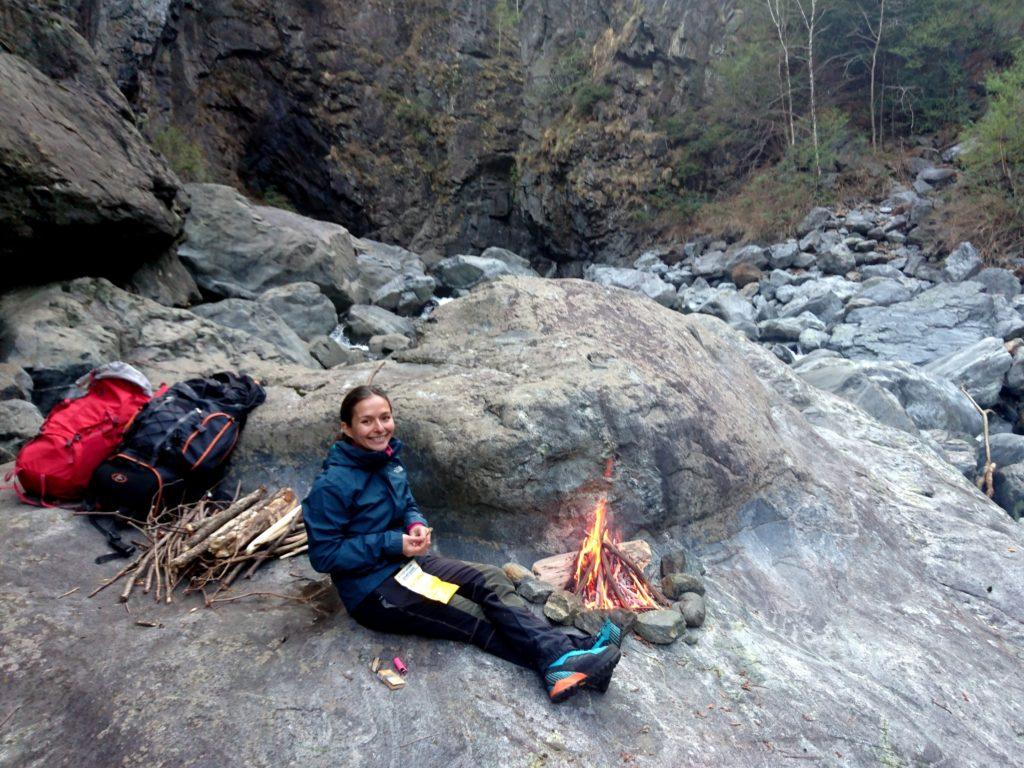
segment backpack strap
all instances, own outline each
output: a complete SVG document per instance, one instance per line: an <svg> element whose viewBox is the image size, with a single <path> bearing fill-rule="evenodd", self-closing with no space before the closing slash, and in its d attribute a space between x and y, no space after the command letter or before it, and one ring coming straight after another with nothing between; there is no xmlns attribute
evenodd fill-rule
<svg viewBox="0 0 1024 768"><path fill-rule="evenodd" d="M130 557L135 549L134 545L124 540L119 531L116 519L108 515L88 515L89 522L104 535L113 552L95 558L95 564L102 564L111 560Z"/></svg>

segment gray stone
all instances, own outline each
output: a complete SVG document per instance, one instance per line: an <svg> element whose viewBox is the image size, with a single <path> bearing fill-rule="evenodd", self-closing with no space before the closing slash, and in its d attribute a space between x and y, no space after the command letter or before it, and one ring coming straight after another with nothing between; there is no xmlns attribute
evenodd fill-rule
<svg viewBox="0 0 1024 768"><path fill-rule="evenodd" d="M323 336L313 341L308 348L310 355L326 369L332 368L342 365L350 365L365 361L367 357L366 353L358 349L344 347L332 338L328 336Z"/></svg>
<svg viewBox="0 0 1024 768"><path fill-rule="evenodd" d="M913 433L918 429L943 430L954 435L974 437L981 429L981 418L960 390L946 379L937 378L912 365L900 362L852 360L834 356L808 356L797 362L792 369L804 380L814 386L837 395L857 405L882 423Z"/></svg>
<svg viewBox="0 0 1024 768"><path fill-rule="evenodd" d="M532 571L524 566L514 562L510 562L503 565L502 569L506 576L513 585L518 585L524 579L533 576Z"/></svg>
<svg viewBox="0 0 1024 768"><path fill-rule="evenodd" d="M912 187L914 191L921 195L926 195L932 193L934 190L933 186L921 179L918 179L913 182Z"/></svg>
<svg viewBox="0 0 1024 768"><path fill-rule="evenodd" d="M851 310L845 314L844 323L833 330L830 346L848 357L905 361L917 364L924 364L953 353L991 335L994 329L1010 328L1021 321L1020 315L1013 311L1002 297L985 294L978 283L966 281L962 283L941 284L922 292L910 300L885 307L868 307Z"/></svg>
<svg viewBox="0 0 1024 768"><path fill-rule="evenodd" d="M353 238L352 243L355 250L359 283L364 290L364 297L355 303L371 303L405 316L417 315L433 295L436 288L436 281L425 273L425 265L420 256L401 247L366 239Z"/></svg>
<svg viewBox="0 0 1024 768"><path fill-rule="evenodd" d="M507 249L493 246L486 248L480 255L483 259L495 259L504 263L512 270L513 274L522 275L528 275L537 276L536 272L531 266L529 261L525 258Z"/></svg>
<svg viewBox="0 0 1024 768"><path fill-rule="evenodd" d="M672 546L663 554L659 565L660 575L663 577L673 573L680 573L685 572L687 563L687 554L684 548L677 546Z"/></svg>
<svg viewBox="0 0 1024 768"><path fill-rule="evenodd" d="M814 230L818 230L823 227L830 221L832 214L830 209L823 207L815 207L803 218L797 228L798 236L802 237Z"/></svg>
<svg viewBox="0 0 1024 768"><path fill-rule="evenodd" d="M320 290L318 286L311 282L299 282L268 289L260 296L259 301L275 312L299 337L308 342L330 333L338 323L338 316L333 304Z"/></svg>
<svg viewBox="0 0 1024 768"><path fill-rule="evenodd" d="M309 354L307 343L270 307L259 302L240 299L226 299L220 302L198 305L190 310L196 315L219 325L245 332L272 345L288 359L297 364L318 369L322 366Z"/></svg>
<svg viewBox="0 0 1024 768"><path fill-rule="evenodd" d="M886 278L897 279L903 276L903 272L889 264L874 264L865 266L859 270L861 274L862 278Z"/></svg>
<svg viewBox="0 0 1024 768"><path fill-rule="evenodd" d="M801 249L796 240L789 240L771 246L768 252L768 258L769 264L774 270L783 269L792 266Z"/></svg>
<svg viewBox="0 0 1024 768"><path fill-rule="evenodd" d="M672 599L679 599L683 593L690 592L694 592L703 595L705 590L703 583L699 577L686 573L676 572L678 573L670 573L662 577L662 590L666 596Z"/></svg>
<svg viewBox="0 0 1024 768"><path fill-rule="evenodd" d="M806 328L799 335L798 341L801 351L808 352L824 348L828 343L831 337L826 331L815 328Z"/></svg>
<svg viewBox="0 0 1024 768"><path fill-rule="evenodd" d="M903 283L903 279L896 279L884 277L872 277L863 281L861 290L856 294L856 299L870 301L873 305L885 306L909 300L913 295L910 289Z"/></svg>
<svg viewBox="0 0 1024 768"><path fill-rule="evenodd" d="M844 244L841 243L833 246L827 251L818 255L817 262L824 273L837 275L844 275L854 269L856 265L856 258L852 251Z"/></svg>
<svg viewBox="0 0 1024 768"><path fill-rule="evenodd" d="M1024 350L1017 348L1012 355L1012 360L1011 365L1006 374L1004 385L1006 389L1009 393L1018 397L1024 395Z"/></svg>
<svg viewBox="0 0 1024 768"><path fill-rule="evenodd" d="M765 321L758 324L760 341L784 341L795 342L799 340L802 332L808 329L825 330L825 324L810 312L804 312L794 317L784 317Z"/></svg>
<svg viewBox="0 0 1024 768"><path fill-rule="evenodd" d="M1005 269L992 267L983 269L969 279L984 286L984 291L990 294L1001 295L1010 300L1021 294L1021 283L1012 272Z"/></svg>
<svg viewBox="0 0 1024 768"><path fill-rule="evenodd" d="M942 271L943 277L950 282L958 282L972 278L982 270L983 263L975 248L968 242L963 242L946 257L945 264Z"/></svg>
<svg viewBox="0 0 1024 768"><path fill-rule="evenodd" d="M931 185L935 185L940 186L955 180L957 173L956 169L951 167L933 167L922 170L916 178Z"/></svg>
<svg viewBox="0 0 1024 768"><path fill-rule="evenodd" d="M576 595L565 590L554 590L544 604L543 613L552 622L564 625L571 625L583 609L582 603Z"/></svg>
<svg viewBox="0 0 1024 768"><path fill-rule="evenodd" d="M815 283L811 289L803 291L798 290L794 292L794 296L779 312L779 318L787 318L798 317L807 313L814 315L828 328L843 317L844 309L844 299L824 283Z"/></svg>
<svg viewBox="0 0 1024 768"><path fill-rule="evenodd" d="M33 383L31 378L21 366L8 362L0 362L0 400L18 399L27 400L32 400Z"/></svg>
<svg viewBox="0 0 1024 768"><path fill-rule="evenodd" d="M845 225L850 231L865 234L871 230L875 225L874 217L868 212L864 212L859 210L851 210L845 217L844 221Z"/></svg>
<svg viewBox="0 0 1024 768"><path fill-rule="evenodd" d="M706 605L704 597L700 594L689 592L683 594L678 602L673 605L682 615L687 628L696 628L701 627L704 623L706 615Z"/></svg>
<svg viewBox="0 0 1024 768"><path fill-rule="evenodd" d="M314 282L340 312L355 303L365 303L369 297L366 287L359 282L360 275L352 238L343 226L311 219L282 209L254 205L231 187L213 184L188 184L186 188L191 200L191 207L185 223L186 240L177 251L204 291L214 296L254 299L269 288L304 281Z"/></svg>
<svg viewBox="0 0 1024 768"><path fill-rule="evenodd" d="M638 615L634 630L636 634L649 642L656 644L670 644L676 641L685 631L685 619L679 611L674 609L658 609L644 612Z"/></svg>
<svg viewBox="0 0 1024 768"><path fill-rule="evenodd" d="M1024 463L1019 463L1007 466L998 466L993 476L994 493L993 501L1005 510L1014 520L1019 521L1024 515Z"/></svg>
<svg viewBox="0 0 1024 768"><path fill-rule="evenodd" d="M539 604L546 602L556 588L549 583L533 576L527 576L516 585L517 593L530 602Z"/></svg>
<svg viewBox="0 0 1024 768"><path fill-rule="evenodd" d="M635 260L632 268L642 271L650 272L664 278L670 269L664 262L657 251L647 251Z"/></svg>
<svg viewBox="0 0 1024 768"><path fill-rule="evenodd" d="M675 304L677 295L676 289L670 284L651 273L632 269L626 269L597 265L593 265L585 271L585 278L603 286L619 288L639 293L668 308Z"/></svg>
<svg viewBox="0 0 1024 768"><path fill-rule="evenodd" d="M758 331L755 322L755 311L751 301L734 290L721 288L713 292L711 296L697 307L696 311L716 317L745 334L748 338L757 339Z"/></svg>
<svg viewBox="0 0 1024 768"><path fill-rule="evenodd" d="M367 305L355 305L350 308L345 320L346 325L350 329L353 340L359 341L368 339L372 336L398 334L412 338L415 334L415 327L409 319L377 306Z"/></svg>
<svg viewBox="0 0 1024 768"><path fill-rule="evenodd" d="M990 337L981 340L961 350L933 361L924 366L925 371L937 377L945 378L958 385L963 385L981 407L990 407L998 401L1005 375L1011 366L1012 358L1000 338Z"/></svg>
<svg viewBox="0 0 1024 768"><path fill-rule="evenodd" d="M477 285L510 275L521 274L521 268L509 264L502 260L469 255L456 255L441 260L437 266L437 274L440 281L447 289L454 291L462 291L469 290Z"/></svg>
<svg viewBox="0 0 1024 768"><path fill-rule="evenodd" d="M370 337L367 344L371 353L375 355L388 355L394 352L405 350L411 346L412 342L410 338L401 334L382 334Z"/></svg>
<svg viewBox="0 0 1024 768"><path fill-rule="evenodd" d="M36 435L43 422L43 418L36 406L26 400L20 399L0 400L0 464L13 460L22 446Z"/></svg>

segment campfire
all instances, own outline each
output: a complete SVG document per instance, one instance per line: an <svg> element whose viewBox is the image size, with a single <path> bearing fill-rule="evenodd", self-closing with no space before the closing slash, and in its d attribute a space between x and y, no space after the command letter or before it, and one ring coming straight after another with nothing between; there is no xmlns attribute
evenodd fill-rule
<svg viewBox="0 0 1024 768"><path fill-rule="evenodd" d="M621 537L609 526L607 493L598 500L593 512L591 525L575 557L575 563L567 589L575 593L588 609L624 608L638 612L669 606L670 603L657 587L647 580L642 570L621 548ZM611 480L613 461L608 458L604 474L606 480Z"/></svg>

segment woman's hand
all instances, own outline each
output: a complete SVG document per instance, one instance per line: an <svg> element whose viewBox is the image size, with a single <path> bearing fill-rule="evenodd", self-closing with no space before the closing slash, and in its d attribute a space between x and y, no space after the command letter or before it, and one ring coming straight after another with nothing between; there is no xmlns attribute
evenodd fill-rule
<svg viewBox="0 0 1024 768"><path fill-rule="evenodd" d="M403 535L403 556L410 557L425 554L429 548L431 541L430 529L421 524L416 524L410 528L409 533Z"/></svg>

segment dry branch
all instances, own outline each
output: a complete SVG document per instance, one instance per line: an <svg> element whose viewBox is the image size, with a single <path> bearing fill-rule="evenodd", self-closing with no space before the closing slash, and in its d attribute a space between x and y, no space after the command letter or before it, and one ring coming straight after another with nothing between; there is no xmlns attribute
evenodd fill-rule
<svg viewBox="0 0 1024 768"><path fill-rule="evenodd" d="M208 552L219 558L231 557L253 538L277 521L295 506L296 496L290 488L283 488L265 502L255 505L239 515L209 537Z"/></svg>
<svg viewBox="0 0 1024 768"><path fill-rule="evenodd" d="M533 573L540 579L560 588L569 588L570 580L574 571L576 559L578 552L570 552L544 558L535 562L532 567ZM650 563L652 556L650 545L642 540L633 540L620 544L621 550L626 553L643 569Z"/></svg>

